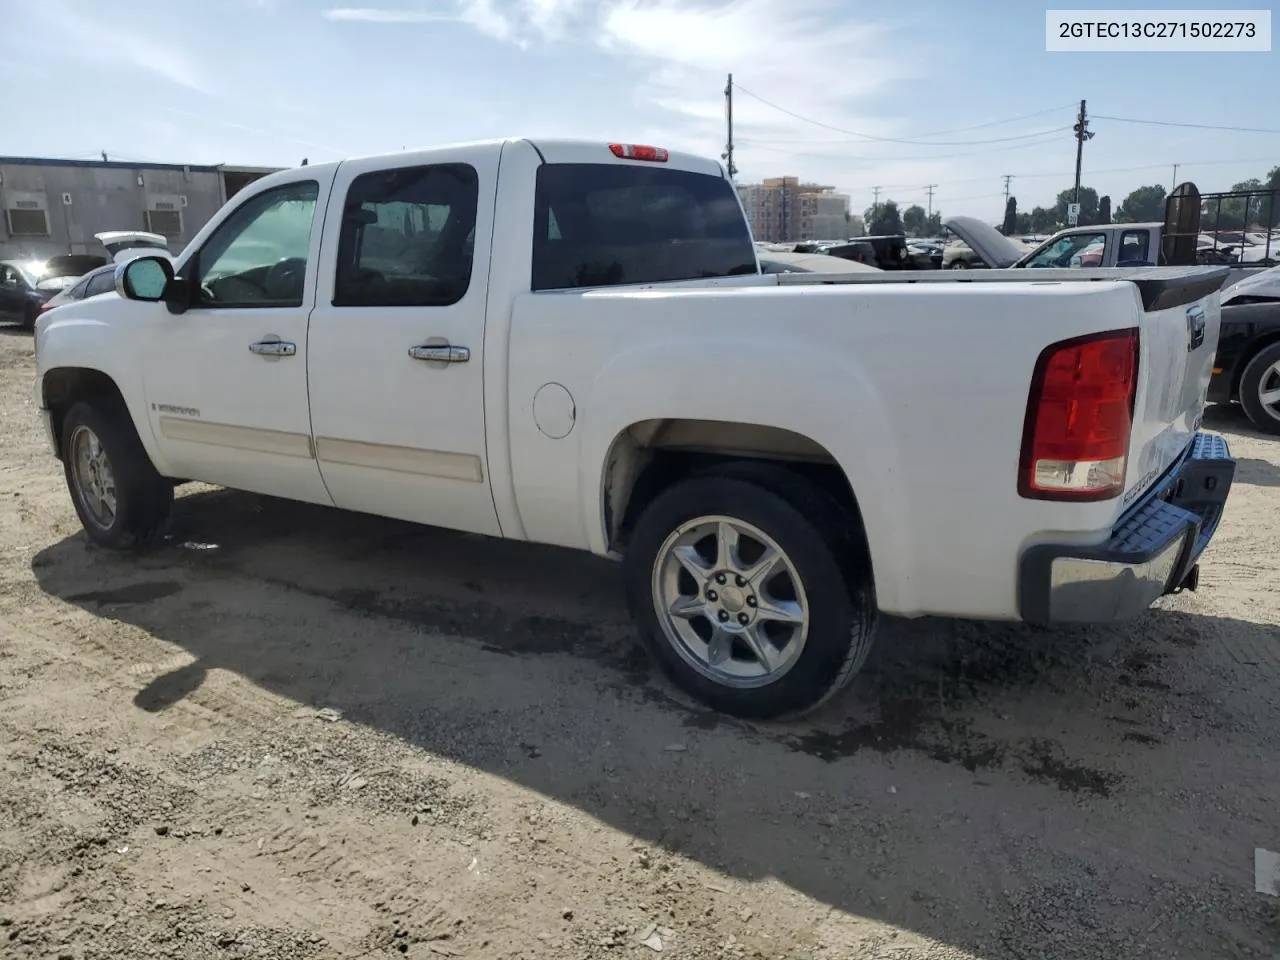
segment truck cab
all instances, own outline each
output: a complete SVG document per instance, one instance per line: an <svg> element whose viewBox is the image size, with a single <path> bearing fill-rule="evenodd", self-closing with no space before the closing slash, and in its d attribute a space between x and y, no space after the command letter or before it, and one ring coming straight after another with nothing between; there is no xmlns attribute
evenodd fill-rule
<svg viewBox="0 0 1280 960"><path fill-rule="evenodd" d="M1013 266L1018 268L1135 267L1162 265L1161 248L1162 222L1081 226L1061 231L1016 261Z"/></svg>

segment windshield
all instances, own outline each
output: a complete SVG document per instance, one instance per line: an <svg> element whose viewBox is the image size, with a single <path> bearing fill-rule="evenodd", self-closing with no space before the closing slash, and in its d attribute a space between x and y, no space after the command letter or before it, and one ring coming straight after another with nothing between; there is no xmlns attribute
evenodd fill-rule
<svg viewBox="0 0 1280 960"><path fill-rule="evenodd" d="M733 185L722 177L665 168L624 164L546 164L539 168L536 181L532 289L539 290L722 277L758 273L754 246Z"/></svg>

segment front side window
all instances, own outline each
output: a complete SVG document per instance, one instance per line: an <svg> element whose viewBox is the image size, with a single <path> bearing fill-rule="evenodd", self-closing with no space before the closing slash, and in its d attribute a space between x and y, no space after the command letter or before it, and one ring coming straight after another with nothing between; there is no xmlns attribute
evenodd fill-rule
<svg viewBox="0 0 1280 960"><path fill-rule="evenodd" d="M310 240L318 193L318 182L306 181L286 185L252 197L230 215L217 229L197 254L190 274L198 286L195 305L205 307L296 307L302 305Z"/></svg>
<svg viewBox="0 0 1280 960"><path fill-rule="evenodd" d="M1099 262L1102 246L1106 240L1104 234L1075 234L1056 240L1025 263L1026 268L1054 268L1087 266L1098 264L1084 261L1092 258L1092 254L1097 253ZM1096 245L1098 250L1087 249Z"/></svg>
<svg viewBox="0 0 1280 960"><path fill-rule="evenodd" d="M8 287L15 287L21 285L21 279L17 271L7 266L0 266L0 285Z"/></svg>
<svg viewBox="0 0 1280 960"><path fill-rule="evenodd" d="M344 205L338 249L338 261L333 306L450 306L465 297L472 277L479 185L477 170L466 164L439 164L374 172L354 178Z"/></svg>
<svg viewBox="0 0 1280 960"><path fill-rule="evenodd" d="M588 164L543 164L537 172L531 287L539 290L722 277L757 273L756 253L732 183L722 177L655 166Z"/></svg>

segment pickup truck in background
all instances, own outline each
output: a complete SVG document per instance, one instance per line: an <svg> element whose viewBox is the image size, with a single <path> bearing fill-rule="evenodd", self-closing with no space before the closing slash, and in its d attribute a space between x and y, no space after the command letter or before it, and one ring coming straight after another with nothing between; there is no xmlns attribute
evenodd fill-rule
<svg viewBox="0 0 1280 960"><path fill-rule="evenodd" d="M1224 440L1199 430L1219 327L1221 268L994 271L962 282L942 271L762 274L735 187L719 163L648 146L514 138L301 167L264 177L237 194L175 258L142 256L116 267L117 295L89 298L49 312L38 322L36 399L76 510L92 543L117 550L142 546L161 533L178 483L190 480L491 536L553 544L621 559L629 604L647 648L681 688L715 708L741 716L772 717L808 711L842 688L865 660L879 612L1055 623L1131 619L1162 595L1196 583L1198 560L1217 527L1235 470Z"/></svg>

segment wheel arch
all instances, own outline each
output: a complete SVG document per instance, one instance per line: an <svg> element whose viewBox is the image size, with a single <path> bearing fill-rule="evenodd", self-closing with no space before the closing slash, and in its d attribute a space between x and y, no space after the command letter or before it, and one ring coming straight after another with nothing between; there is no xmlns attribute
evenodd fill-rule
<svg viewBox="0 0 1280 960"><path fill-rule="evenodd" d="M896 580L901 557L886 544L884 500L864 483L862 497L855 482L836 455L821 442L792 429L746 422L679 418L649 418L626 425L610 439L599 477L595 528L607 552L616 553L625 549L633 525L645 506L667 488L684 479L728 464L771 465L793 472L817 484L845 510L857 536L866 549L869 568L879 595L896 604ZM879 511L869 519L868 512Z"/></svg>
<svg viewBox="0 0 1280 960"><path fill-rule="evenodd" d="M98 367L69 364L47 368L41 376L39 397L42 408L49 411L52 421L52 439L55 454L60 460L64 452L61 448L63 423L67 412L75 403L84 401L112 406L128 414L144 450L158 470L163 471L155 449L145 412L139 418L139 412L122 389L116 378Z"/></svg>
<svg viewBox="0 0 1280 960"><path fill-rule="evenodd" d="M1254 357L1263 350L1280 342L1280 328L1271 328L1258 333L1239 354L1235 362L1230 387L1229 399L1238 401L1240 387L1245 370Z"/></svg>

